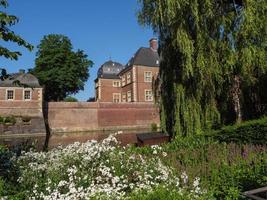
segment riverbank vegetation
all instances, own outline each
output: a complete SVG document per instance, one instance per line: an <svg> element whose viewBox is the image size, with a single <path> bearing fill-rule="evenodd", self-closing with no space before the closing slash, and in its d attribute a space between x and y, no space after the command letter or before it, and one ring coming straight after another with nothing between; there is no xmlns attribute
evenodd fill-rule
<svg viewBox="0 0 267 200"><path fill-rule="evenodd" d="M267 185L267 144L253 144L249 142L236 142L235 134L226 141L222 140L215 133L211 133L207 136L177 137L170 143L159 146L144 147L140 148L133 146L121 147L113 135L101 142L91 141L82 144L75 143L65 147L59 147L48 152L22 151L13 152L3 147L0 150L1 160L0 173L0 196L10 199L22 199L26 198L35 199L179 199L243 199L242 195L244 191ZM257 125L267 119L266 118L245 123L244 127L254 127L254 131L263 130ZM223 128L222 131L229 130L238 130L241 126ZM267 129L260 134L265 138ZM253 133L250 138L254 138Z"/></svg>

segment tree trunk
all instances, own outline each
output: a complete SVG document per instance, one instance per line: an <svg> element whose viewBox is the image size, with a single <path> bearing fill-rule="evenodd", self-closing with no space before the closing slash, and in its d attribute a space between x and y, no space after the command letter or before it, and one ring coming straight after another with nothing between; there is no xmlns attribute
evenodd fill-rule
<svg viewBox="0 0 267 200"><path fill-rule="evenodd" d="M233 85L231 91L230 91L232 98L233 103L236 116L236 123L240 123L242 121L242 117L241 102L240 98L241 94L241 87L240 89L241 82L240 77L237 75L235 75L233 81Z"/></svg>

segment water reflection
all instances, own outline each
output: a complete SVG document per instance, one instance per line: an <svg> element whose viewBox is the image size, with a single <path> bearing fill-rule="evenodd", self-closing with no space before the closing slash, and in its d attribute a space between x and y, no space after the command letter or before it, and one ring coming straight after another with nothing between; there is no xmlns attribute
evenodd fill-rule
<svg viewBox="0 0 267 200"><path fill-rule="evenodd" d="M124 131L116 130L107 130L99 131L79 132L58 133L52 133L49 142L48 148L50 149L60 145L65 146L72 143L77 141L81 142L85 142L93 139L98 141L102 140L110 134L118 132L121 134L116 135L116 137L121 143L121 145L134 144L137 142L136 134L139 133L149 132L151 130L147 129L134 129L132 130L122 130Z"/></svg>

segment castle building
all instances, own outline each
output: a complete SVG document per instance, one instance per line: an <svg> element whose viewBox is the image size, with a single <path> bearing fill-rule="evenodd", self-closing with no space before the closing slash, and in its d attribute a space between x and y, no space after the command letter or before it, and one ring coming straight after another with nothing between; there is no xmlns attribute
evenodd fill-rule
<svg viewBox="0 0 267 200"><path fill-rule="evenodd" d="M99 69L97 78L95 82L96 101L101 102L112 102L116 103L123 102L153 102L153 81L157 78L159 71L159 56L157 50L157 39L153 38L149 41L149 48L143 47L139 48L132 58L128 62L125 66L119 63L110 60L102 65Z"/></svg>

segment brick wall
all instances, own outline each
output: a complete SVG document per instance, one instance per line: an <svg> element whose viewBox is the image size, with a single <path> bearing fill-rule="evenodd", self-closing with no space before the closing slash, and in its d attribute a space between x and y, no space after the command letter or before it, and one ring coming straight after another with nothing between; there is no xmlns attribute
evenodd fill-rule
<svg viewBox="0 0 267 200"><path fill-rule="evenodd" d="M19 88L14 90L15 92L14 96L15 100L19 100L17 101L22 100L23 100L23 89Z"/></svg>
<svg viewBox="0 0 267 200"><path fill-rule="evenodd" d="M42 103L38 101L0 101L0 116L8 116L12 115L17 116L22 116L39 117L43 117L42 110Z"/></svg>
<svg viewBox="0 0 267 200"><path fill-rule="evenodd" d="M73 132L77 131L106 130L116 130L134 128L150 128L151 124L154 123L159 124L159 111L157 107L153 104L147 103L122 103L118 104L114 103L81 102L50 102L48 105L48 117L49 125L53 133L54 132Z"/></svg>
<svg viewBox="0 0 267 200"><path fill-rule="evenodd" d="M97 111L98 107L98 103L90 102L49 102L48 105L48 121L50 129L52 129L52 132L65 132L80 131L84 131L93 130L98 128L98 115Z"/></svg>

